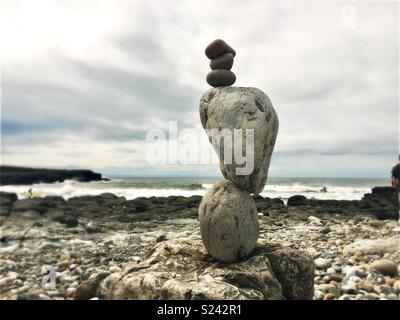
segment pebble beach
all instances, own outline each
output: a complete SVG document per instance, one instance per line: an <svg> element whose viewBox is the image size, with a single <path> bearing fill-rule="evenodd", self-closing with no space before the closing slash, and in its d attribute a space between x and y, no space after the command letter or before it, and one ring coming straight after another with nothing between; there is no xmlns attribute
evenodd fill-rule
<svg viewBox="0 0 400 320"><path fill-rule="evenodd" d="M196 206L191 207L179 210L167 216L150 214L145 218L145 214L138 216L124 219L119 216L79 217L79 224L71 227L43 216L33 218L27 212L24 217L3 219L0 228L1 239L0 256L0 299L102 299L95 294L92 280L105 278L115 273L122 272L141 262L156 245L173 238L199 234ZM317 213L311 209L285 206L277 209L263 210L258 213L260 226L259 241L266 241L302 251L313 259L315 264L314 281L314 300L399 300L400 286L399 266L400 260L400 226L396 220L381 220L363 215L352 215ZM55 279L53 283L44 280L48 266L54 270Z"/></svg>

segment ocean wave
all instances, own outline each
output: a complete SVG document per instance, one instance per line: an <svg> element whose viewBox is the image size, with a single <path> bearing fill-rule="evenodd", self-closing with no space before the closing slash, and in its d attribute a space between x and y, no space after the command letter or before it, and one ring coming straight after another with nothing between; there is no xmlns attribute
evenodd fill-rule
<svg viewBox="0 0 400 320"><path fill-rule="evenodd" d="M39 184L18 186L0 186L0 191L15 192L21 198L26 198L28 189L32 189L36 196L58 195L67 199L73 197L87 195L97 195L108 192L130 199L141 197L146 197L157 196L155 197L204 195L217 179L209 179L209 181L193 181L196 179L186 179L138 178L136 179L111 179L110 181L80 182L73 180L67 180L63 182L47 184L43 183ZM290 196L297 195L303 195L309 198L322 199L351 200L360 200L364 194L371 191L371 187L367 185L346 185L344 186L329 184L292 183L283 183L268 183L260 195L272 198L280 198L286 201ZM321 191L326 186L326 192Z"/></svg>
<svg viewBox="0 0 400 320"><path fill-rule="evenodd" d="M193 190L199 190L204 189L202 183L191 182L169 181L131 181L117 180L113 180L112 183L114 185L121 188L126 188L149 189L172 189Z"/></svg>

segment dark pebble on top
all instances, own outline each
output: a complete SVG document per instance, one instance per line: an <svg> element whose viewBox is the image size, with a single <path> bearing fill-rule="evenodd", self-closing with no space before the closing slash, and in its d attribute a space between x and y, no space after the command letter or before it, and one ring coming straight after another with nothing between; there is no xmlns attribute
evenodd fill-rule
<svg viewBox="0 0 400 320"><path fill-rule="evenodd" d="M236 53L226 42L220 39L217 39L210 43L205 50L206 55L209 59L213 59L221 55L227 53L231 53L235 58Z"/></svg>

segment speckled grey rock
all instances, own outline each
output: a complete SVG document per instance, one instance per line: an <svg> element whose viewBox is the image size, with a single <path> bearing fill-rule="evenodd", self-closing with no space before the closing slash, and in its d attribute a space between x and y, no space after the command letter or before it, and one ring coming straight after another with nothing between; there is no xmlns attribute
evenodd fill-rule
<svg viewBox="0 0 400 320"><path fill-rule="evenodd" d="M145 259L141 262L127 264L123 271L112 274L102 281L96 294L102 299L160 299L175 300L179 299L204 300L224 300L263 299L267 300L286 299L311 299L313 294L313 279L314 269L312 261L307 255L300 251L275 245L268 242L259 243L247 259L230 264L216 263L205 251L199 235L185 232L174 234L172 239L156 244Z"/></svg>
<svg viewBox="0 0 400 320"><path fill-rule="evenodd" d="M199 217L201 236L205 247L208 253L217 259L226 262L233 262L247 257L255 247L258 237L259 231L257 210L254 201L249 193L245 190L239 188L231 182L225 180L216 183L206 194L201 201L199 208Z"/></svg>
<svg viewBox="0 0 400 320"><path fill-rule="evenodd" d="M267 180L269 166L277 135L279 126L279 122L278 117L267 95L257 88L245 87L219 87L208 90L202 97L200 103L200 116L203 128L208 130L215 129L209 132L210 141L214 140L218 141L218 136L223 129L242 129L242 141L233 139L234 143L234 147L242 147L243 153L247 156L246 151L246 133L245 129L253 129L254 135L254 162L250 160L248 164L237 161L232 157L231 163L225 163L224 148L222 143L219 156L220 160L220 169L225 178L233 182L238 186L252 193L258 194L262 191ZM252 164L255 166L252 170Z"/></svg>

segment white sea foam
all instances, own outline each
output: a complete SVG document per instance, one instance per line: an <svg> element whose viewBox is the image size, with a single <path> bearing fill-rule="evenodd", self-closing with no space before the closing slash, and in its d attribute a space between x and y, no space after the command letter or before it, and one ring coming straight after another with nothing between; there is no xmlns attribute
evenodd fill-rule
<svg viewBox="0 0 400 320"><path fill-rule="evenodd" d="M64 197L66 199L73 197L87 195L97 195L107 192L112 193L118 196L122 196L129 200L139 197L154 197L203 195L213 184L209 181L202 183L190 181L172 180L158 180L144 179L140 180L116 179L111 181L92 182L84 183L71 180L67 180L61 183L53 183L49 184L43 183L30 185L12 186L0 186L0 191L14 192L17 193L19 198L26 198L28 189L32 189L35 196L42 196L55 195ZM260 195L275 198L280 198L285 200L294 195L300 194L308 198L325 199L350 200L360 200L364 194L371 191L371 187L363 183L349 185L344 183L342 186L336 182L331 184L322 184L318 185L309 183L291 182L281 182L277 183L268 183L263 191ZM326 187L327 192L321 192L322 187Z"/></svg>
<svg viewBox="0 0 400 320"><path fill-rule="evenodd" d="M19 198L26 198L28 194L27 191L31 188L34 195L42 197L52 195L61 196L67 199L73 197L88 195L94 196L104 193L112 193L118 196L122 196L129 200L140 197L148 197L155 196L157 197L178 196L204 195L206 189L192 190L187 190L175 188L160 189L146 188L124 188L113 186L113 183L107 182L95 182L83 183L70 180L67 180L61 183L24 185L16 186L1 186L0 191L13 192L17 194Z"/></svg>
<svg viewBox="0 0 400 320"><path fill-rule="evenodd" d="M317 186L319 187L314 186L297 184L292 185L267 185L264 189L261 195L273 198L278 198L286 199L294 195L303 195L309 198L321 199L344 200L360 200L365 193L371 192L371 187L360 187L338 186L326 185L326 192L322 192L322 186Z"/></svg>

